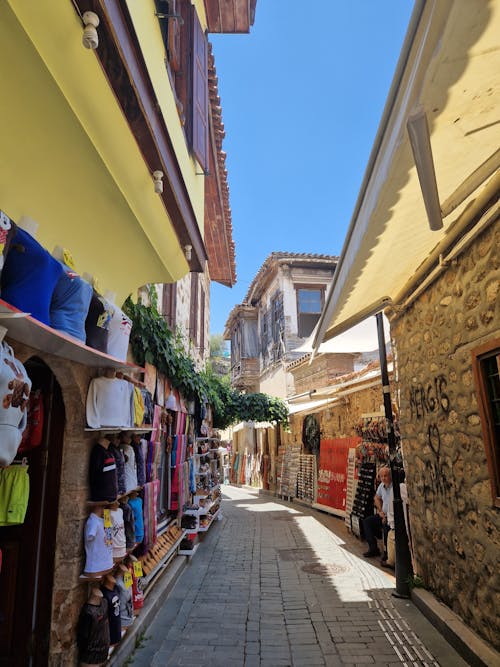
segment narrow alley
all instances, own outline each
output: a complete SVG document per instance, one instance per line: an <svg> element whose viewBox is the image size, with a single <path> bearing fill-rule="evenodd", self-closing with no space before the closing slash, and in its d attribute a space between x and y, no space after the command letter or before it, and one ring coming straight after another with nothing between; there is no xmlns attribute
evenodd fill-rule
<svg viewBox="0 0 500 667"><path fill-rule="evenodd" d="M363 544L348 533L342 520L295 503L287 503L233 486L225 486L222 510L223 518L213 526L146 632L129 664L135 667L164 667L177 665L231 667L264 667L328 665L397 665L459 667L466 664L409 600L393 598L394 578L378 567L378 563L362 558Z"/></svg>

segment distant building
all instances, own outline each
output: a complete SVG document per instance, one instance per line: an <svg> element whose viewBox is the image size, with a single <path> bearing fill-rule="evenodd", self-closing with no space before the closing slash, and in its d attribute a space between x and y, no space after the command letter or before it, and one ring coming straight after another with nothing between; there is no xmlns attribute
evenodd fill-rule
<svg viewBox="0 0 500 667"><path fill-rule="evenodd" d="M251 284L243 303L234 307L227 319L224 338L231 341L231 383L233 387L246 392L261 392L284 398L295 393L294 378L285 366L304 355L302 351L296 351L310 336L319 318L325 299L325 295L334 273L338 258L334 256L303 253L273 252L263 263ZM354 355L331 355L329 372L335 375L352 371ZM335 364L340 365L336 372Z"/></svg>

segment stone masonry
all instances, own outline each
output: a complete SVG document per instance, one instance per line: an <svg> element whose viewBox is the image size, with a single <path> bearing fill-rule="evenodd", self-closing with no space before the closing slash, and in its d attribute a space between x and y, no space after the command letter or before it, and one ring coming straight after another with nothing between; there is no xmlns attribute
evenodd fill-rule
<svg viewBox="0 0 500 667"><path fill-rule="evenodd" d="M401 413L401 431L411 513L411 526L417 569L428 587L482 636L498 648L500 644L500 572L498 567L500 540L500 510L493 505L471 361L471 349L500 336L499 290L500 286L500 225L498 221L480 235L404 313L391 318L391 331L395 344Z"/></svg>

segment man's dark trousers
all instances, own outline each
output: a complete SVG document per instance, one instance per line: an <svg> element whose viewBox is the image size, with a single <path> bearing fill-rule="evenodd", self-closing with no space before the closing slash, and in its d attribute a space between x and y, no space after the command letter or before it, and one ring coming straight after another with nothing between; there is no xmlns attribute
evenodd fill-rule
<svg viewBox="0 0 500 667"><path fill-rule="evenodd" d="M384 546L384 552L385 550L386 541L389 528L387 523L383 524L381 518L377 513L363 519L363 528L364 536L369 548L369 551L374 553L374 556L378 551L377 537L379 540L383 534Z"/></svg>

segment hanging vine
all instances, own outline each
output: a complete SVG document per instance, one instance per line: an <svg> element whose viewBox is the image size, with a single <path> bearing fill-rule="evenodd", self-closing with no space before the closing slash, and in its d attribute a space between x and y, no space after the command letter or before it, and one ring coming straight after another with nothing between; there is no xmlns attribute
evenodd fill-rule
<svg viewBox="0 0 500 667"><path fill-rule="evenodd" d="M170 379L173 385L188 399L197 399L202 403L206 401L212 405L214 428L224 429L241 421L266 421L279 423L288 428L288 408L281 399L260 393L244 394L231 388L229 382L214 374L210 367L200 372L197 371L193 359L185 352L181 335L170 330L157 308L156 291L150 290L151 305L147 306L139 302L135 304L129 296L122 308L132 321L132 329L130 339L132 351L136 363L142 366L147 362L155 366L160 372Z"/></svg>

